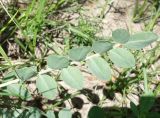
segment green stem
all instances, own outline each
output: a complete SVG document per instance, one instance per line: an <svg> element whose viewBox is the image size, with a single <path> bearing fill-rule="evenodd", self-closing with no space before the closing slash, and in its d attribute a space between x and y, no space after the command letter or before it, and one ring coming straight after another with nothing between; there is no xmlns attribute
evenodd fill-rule
<svg viewBox="0 0 160 118"><path fill-rule="evenodd" d="M156 16L155 14L149 23L145 28L146 31L150 31L153 30L154 27L157 21L160 16L160 9L156 12Z"/></svg>
<svg viewBox="0 0 160 118"><path fill-rule="evenodd" d="M139 0L136 0L135 2L135 6L133 16L133 18L135 18L138 12L139 6Z"/></svg>
<svg viewBox="0 0 160 118"><path fill-rule="evenodd" d="M81 93L79 92L81 91L78 91L74 93L75 94L69 95L67 96L60 101L58 101L53 105L49 108L47 109L53 109L59 105L63 103L69 99L73 98Z"/></svg>
<svg viewBox="0 0 160 118"><path fill-rule="evenodd" d="M138 22L141 18L145 11L147 7L147 0L144 0L143 4L140 8L139 5L139 0L136 0L136 4L133 18L133 22Z"/></svg>
<svg viewBox="0 0 160 118"><path fill-rule="evenodd" d="M145 94L149 93L148 88L148 82L147 77L147 73L145 68L143 68L143 72L144 80L144 92Z"/></svg>

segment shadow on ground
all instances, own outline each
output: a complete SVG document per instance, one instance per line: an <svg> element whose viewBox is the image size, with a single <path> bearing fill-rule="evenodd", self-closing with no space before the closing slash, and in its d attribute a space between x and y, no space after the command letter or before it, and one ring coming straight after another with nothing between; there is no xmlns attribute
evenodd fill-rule
<svg viewBox="0 0 160 118"><path fill-rule="evenodd" d="M116 107L100 107L97 105L94 106L90 108L89 112L88 113L88 118L160 118L160 98L156 98L152 96L148 95L150 96L145 95L140 98L140 103L137 107L134 103L131 102L131 108L125 108L127 107L122 108ZM83 118L83 115L78 114L78 116L73 115L73 118Z"/></svg>

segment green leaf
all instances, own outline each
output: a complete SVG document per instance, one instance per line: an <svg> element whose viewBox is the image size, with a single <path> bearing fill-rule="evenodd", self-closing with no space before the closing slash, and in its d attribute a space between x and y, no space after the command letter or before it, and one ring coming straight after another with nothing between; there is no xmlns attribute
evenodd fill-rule
<svg viewBox="0 0 160 118"><path fill-rule="evenodd" d="M11 61L5 52L1 45L0 46L0 53L6 62L8 62L9 65L12 66L12 62Z"/></svg>
<svg viewBox="0 0 160 118"><path fill-rule="evenodd" d="M64 68L61 73L60 78L67 84L73 88L78 89L82 89L84 85L84 77L82 75L81 71L75 67L73 67L69 66L68 68Z"/></svg>
<svg viewBox="0 0 160 118"><path fill-rule="evenodd" d="M18 76L21 80L25 81L35 76L36 74L37 76L37 70L36 66L32 66L30 67L25 67L18 69L16 69L16 70L9 73L5 76L5 79L9 79L17 76L15 75L19 75Z"/></svg>
<svg viewBox="0 0 160 118"><path fill-rule="evenodd" d="M41 111L37 108L30 108L28 112L27 112L25 117L23 118L41 118Z"/></svg>
<svg viewBox="0 0 160 118"><path fill-rule="evenodd" d="M48 67L52 68L53 69L62 69L68 67L68 66L70 63L68 59L66 57L57 55L49 55L47 58L47 63Z"/></svg>
<svg viewBox="0 0 160 118"><path fill-rule="evenodd" d="M116 30L112 32L112 34L113 40L114 40L119 43L123 43L122 44L127 42L129 40L130 36L129 32L127 30L123 29L116 29Z"/></svg>
<svg viewBox="0 0 160 118"><path fill-rule="evenodd" d="M0 113L0 118L25 118L23 117L24 109L23 110L21 109L15 109L17 108L13 109L3 108L3 111L1 108ZM27 116L27 118L28 118L28 117Z"/></svg>
<svg viewBox="0 0 160 118"><path fill-rule="evenodd" d="M159 83L156 88L154 92L156 96L160 95L160 83Z"/></svg>
<svg viewBox="0 0 160 118"><path fill-rule="evenodd" d="M151 112L149 112L146 114L146 118L160 118L160 113L155 111Z"/></svg>
<svg viewBox="0 0 160 118"><path fill-rule="evenodd" d="M92 58L88 60L87 59L87 64L88 68L92 74L94 74L98 79L105 80L110 80L111 78L111 70L109 65L103 58L99 57L94 57Z"/></svg>
<svg viewBox="0 0 160 118"><path fill-rule="evenodd" d="M15 71L12 71L10 72L5 75L4 75L3 79L6 80L14 80L12 79L16 78L16 74Z"/></svg>
<svg viewBox="0 0 160 118"><path fill-rule="evenodd" d="M151 108L154 104L155 100L155 96L151 94L152 95L145 95L141 96L140 101L140 112L141 114L145 114L148 113Z"/></svg>
<svg viewBox="0 0 160 118"><path fill-rule="evenodd" d="M139 32L141 33L137 33L133 35L131 35L130 40L124 45L126 48L133 49L141 49L149 45L153 42L157 40L158 38L157 34L156 34L152 32Z"/></svg>
<svg viewBox="0 0 160 118"><path fill-rule="evenodd" d="M0 118L15 118L13 115L13 111L6 109L8 108L3 108L2 110L1 108L0 114ZM17 109L16 108L16 110L17 110Z"/></svg>
<svg viewBox="0 0 160 118"><path fill-rule="evenodd" d="M91 38L87 35L88 34L81 32L83 31L77 30L79 29L71 26L70 25L69 29L72 33L79 36L84 38L84 40L87 39Z"/></svg>
<svg viewBox="0 0 160 118"><path fill-rule="evenodd" d="M131 110L135 116L136 118L139 114L138 109L136 105L132 102L130 102Z"/></svg>
<svg viewBox="0 0 160 118"><path fill-rule="evenodd" d="M116 48L111 50L110 50L108 54L110 59L116 66L126 68L134 67L135 65L135 59L132 53L131 53L127 50L123 48Z"/></svg>
<svg viewBox="0 0 160 118"><path fill-rule="evenodd" d="M18 118L22 115L24 110L20 109L16 109L14 110L12 115L14 115L11 117L15 118Z"/></svg>
<svg viewBox="0 0 160 118"><path fill-rule="evenodd" d="M69 57L73 60L77 61L81 61L85 59L87 55L90 51L91 48L90 47L86 47L82 46L84 47L72 48L69 52Z"/></svg>
<svg viewBox="0 0 160 118"><path fill-rule="evenodd" d="M97 106L93 106L89 111L88 114L88 118L107 118L104 110L101 108Z"/></svg>
<svg viewBox="0 0 160 118"><path fill-rule="evenodd" d="M31 100L32 98L31 94L29 92L23 85L19 84L11 84L7 86L7 90L6 91L13 96L19 97L24 100Z"/></svg>
<svg viewBox="0 0 160 118"><path fill-rule="evenodd" d="M56 97L57 93L57 84L55 80L55 79L48 75L39 75L39 77L36 81L36 87L37 87L39 92L45 97L48 99L52 100Z"/></svg>
<svg viewBox="0 0 160 118"><path fill-rule="evenodd" d="M56 118L54 112L55 111L48 110L46 114L47 118Z"/></svg>
<svg viewBox="0 0 160 118"><path fill-rule="evenodd" d="M72 114L71 110L65 108L61 110L60 111L58 115L59 118L72 118Z"/></svg>
<svg viewBox="0 0 160 118"><path fill-rule="evenodd" d="M16 71L18 75L20 78L20 79L24 80L28 80L29 79L37 74L37 68L34 66L30 67L26 67L19 69Z"/></svg>
<svg viewBox="0 0 160 118"><path fill-rule="evenodd" d="M92 50L97 53L102 53L106 52L112 48L113 44L110 43L105 41L95 41L92 46Z"/></svg>

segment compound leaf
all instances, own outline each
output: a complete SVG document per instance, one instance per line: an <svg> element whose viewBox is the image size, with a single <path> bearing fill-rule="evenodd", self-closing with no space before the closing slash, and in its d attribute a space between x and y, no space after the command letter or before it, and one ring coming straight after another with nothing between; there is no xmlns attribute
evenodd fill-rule
<svg viewBox="0 0 160 118"><path fill-rule="evenodd" d="M57 84L55 80L55 79L48 75L39 75L39 77L36 81L36 86L38 89L39 93L40 93L45 97L48 99L52 100L56 97L57 93Z"/></svg>
<svg viewBox="0 0 160 118"><path fill-rule="evenodd" d="M113 44L110 43L105 41L95 41L92 46L92 50L97 53L102 53L106 52L112 48Z"/></svg>
<svg viewBox="0 0 160 118"><path fill-rule="evenodd" d="M61 110L60 109L59 115L58 113L59 118L72 118L72 114L71 110L65 108Z"/></svg>
<svg viewBox="0 0 160 118"><path fill-rule="evenodd" d="M9 72L5 77L5 79L8 79L16 77L16 74L21 80L25 81L31 78L36 75L37 75L37 70L36 66L33 66L29 67L24 67L19 69L15 69L15 71Z"/></svg>
<svg viewBox="0 0 160 118"><path fill-rule="evenodd" d="M87 64L88 68L92 74L94 74L98 79L105 80L110 80L111 78L111 70L109 65L103 58L99 57L92 57L94 58L89 58L91 59L87 60Z"/></svg>
<svg viewBox="0 0 160 118"><path fill-rule="evenodd" d="M7 86L7 90L6 90L10 95L14 96L19 97L23 100L31 100L32 98L32 97L28 90L27 91L27 87L26 89L23 85L19 84L11 84Z"/></svg>
<svg viewBox="0 0 160 118"><path fill-rule="evenodd" d="M69 52L69 57L74 60L77 61L81 61L85 59L87 55L90 51L91 48L89 47L82 46L84 47L72 48Z"/></svg>
<svg viewBox="0 0 160 118"><path fill-rule="evenodd" d="M149 45L153 42L157 40L158 38L157 34L156 34L152 32L139 32L141 33L137 33L133 35L131 35L130 40L124 45L126 48L133 49L141 49Z"/></svg>
<svg viewBox="0 0 160 118"><path fill-rule="evenodd" d="M116 48L111 50L110 50L108 54L111 61L117 66L125 68L129 68L135 66L135 59L132 53L130 53L127 49L121 48Z"/></svg>
<svg viewBox="0 0 160 118"><path fill-rule="evenodd" d="M82 75L81 71L75 67L73 67L69 66L68 68L64 68L61 73L60 78L67 84L73 88L78 89L82 89L84 85L84 77Z"/></svg>
<svg viewBox="0 0 160 118"><path fill-rule="evenodd" d="M48 110L46 114L47 118L56 118L54 112L55 111Z"/></svg>
<svg viewBox="0 0 160 118"><path fill-rule="evenodd" d="M47 63L48 67L52 68L53 69L62 69L68 67L69 64L69 62L70 64L69 59L65 58L67 57L56 55L49 55L47 58Z"/></svg>
<svg viewBox="0 0 160 118"><path fill-rule="evenodd" d="M122 44L127 42L129 40L130 36L129 32L127 30L123 29L117 29L113 31L112 34L113 40L114 40L119 43L123 43Z"/></svg>

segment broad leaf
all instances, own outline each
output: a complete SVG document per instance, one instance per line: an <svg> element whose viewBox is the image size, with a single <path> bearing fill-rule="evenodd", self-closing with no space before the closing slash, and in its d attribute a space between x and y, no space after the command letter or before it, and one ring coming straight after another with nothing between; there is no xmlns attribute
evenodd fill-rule
<svg viewBox="0 0 160 118"><path fill-rule="evenodd" d="M144 95L140 97L140 112L144 114L148 113L150 109L151 109L154 104L155 100L155 96L152 94L148 95Z"/></svg>
<svg viewBox="0 0 160 118"><path fill-rule="evenodd" d="M56 118L54 113L55 112L50 110L49 111L48 110L46 114L47 118Z"/></svg>
<svg viewBox="0 0 160 118"><path fill-rule="evenodd" d="M41 118L41 112L38 108L28 107L27 109L29 110L26 110L22 109L24 110L19 109L13 110L15 111L10 111L10 114L9 112L5 113L8 115L4 115L4 118Z"/></svg>
<svg viewBox="0 0 160 118"><path fill-rule="evenodd" d="M122 44L127 42L129 40L130 36L129 32L127 30L123 29L118 29L112 32L113 41L114 40L119 43L123 43Z"/></svg>
<svg viewBox="0 0 160 118"><path fill-rule="evenodd" d="M88 118L107 118L104 110L101 108L97 106L93 106L89 111L88 114Z"/></svg>
<svg viewBox="0 0 160 118"><path fill-rule="evenodd" d="M73 88L78 89L82 89L84 85L84 77L82 75L81 71L75 67L73 67L69 66L68 68L64 68L61 73L60 78L67 84Z"/></svg>
<svg viewBox="0 0 160 118"><path fill-rule="evenodd" d="M92 50L97 53L102 53L106 52L112 48L113 44L110 43L105 41L95 41L92 46Z"/></svg>
<svg viewBox="0 0 160 118"><path fill-rule="evenodd" d="M22 80L25 81L31 78L36 75L37 75L37 68L34 66L30 66L32 67L25 67L18 69L16 69L16 70L9 73L3 78L5 79L9 79L13 78L17 76Z"/></svg>
<svg viewBox="0 0 160 118"><path fill-rule="evenodd" d="M23 114L24 110L22 109L16 109L14 110L12 115L14 115L11 117L15 118L20 118ZM14 116L15 117L13 117L13 116Z"/></svg>
<svg viewBox="0 0 160 118"><path fill-rule="evenodd" d="M11 109L3 108L3 111L1 108L0 113L0 118L23 118L21 117L22 115L24 110L20 109L16 109L12 110Z"/></svg>
<svg viewBox="0 0 160 118"><path fill-rule="evenodd" d="M58 115L59 118L72 118L72 114L71 110L65 108L61 110L60 111Z"/></svg>
<svg viewBox="0 0 160 118"><path fill-rule="evenodd" d="M7 86L7 90L6 91L12 96L20 97L21 99L26 100L31 100L32 98L31 94L29 92L23 85L19 84L11 84Z"/></svg>
<svg viewBox="0 0 160 118"><path fill-rule="evenodd" d="M40 93L45 97L51 100L52 100L56 97L57 93L57 84L55 80L55 79L48 75L39 75L39 77L36 81L36 86L38 89L39 93Z"/></svg>
<svg viewBox="0 0 160 118"><path fill-rule="evenodd" d="M25 117L23 117L26 118L26 117L29 118L41 118L41 111L37 108L30 108L28 112L27 112Z"/></svg>
<svg viewBox="0 0 160 118"><path fill-rule="evenodd" d="M0 114L0 118L12 118L13 117L13 113L12 113L6 108L2 109L1 108Z"/></svg>
<svg viewBox="0 0 160 118"><path fill-rule="evenodd" d="M127 50L123 48L117 48L110 50L108 54L109 54L109 57L112 62L117 66L121 67L126 68L134 67L135 65L135 59L132 53L131 53Z"/></svg>
<svg viewBox="0 0 160 118"><path fill-rule="evenodd" d="M141 49L149 45L153 42L157 40L158 38L158 37L155 33L149 32L139 32L141 33L137 33L133 35L131 35L130 39L124 46L130 49Z"/></svg>
<svg viewBox="0 0 160 118"><path fill-rule="evenodd" d="M86 47L82 46L84 47L72 48L69 52L69 57L73 60L77 61L81 61L85 59L87 55L90 51L91 48L90 47Z"/></svg>
<svg viewBox="0 0 160 118"><path fill-rule="evenodd" d="M155 111L151 112L147 112L149 113L145 114L146 118L160 118L160 113Z"/></svg>
<svg viewBox="0 0 160 118"><path fill-rule="evenodd" d="M110 80L111 78L111 70L109 65L103 58L99 57L94 57L88 60L87 61L87 65L91 73L95 75L98 79L105 80Z"/></svg>
<svg viewBox="0 0 160 118"><path fill-rule="evenodd" d="M47 64L49 68L56 69L62 69L68 67L69 63L70 63L68 59L66 57L57 55L49 55L47 58Z"/></svg>
<svg viewBox="0 0 160 118"><path fill-rule="evenodd" d="M133 102L130 102L131 111L132 111L135 117L137 117L139 115L138 108Z"/></svg>

